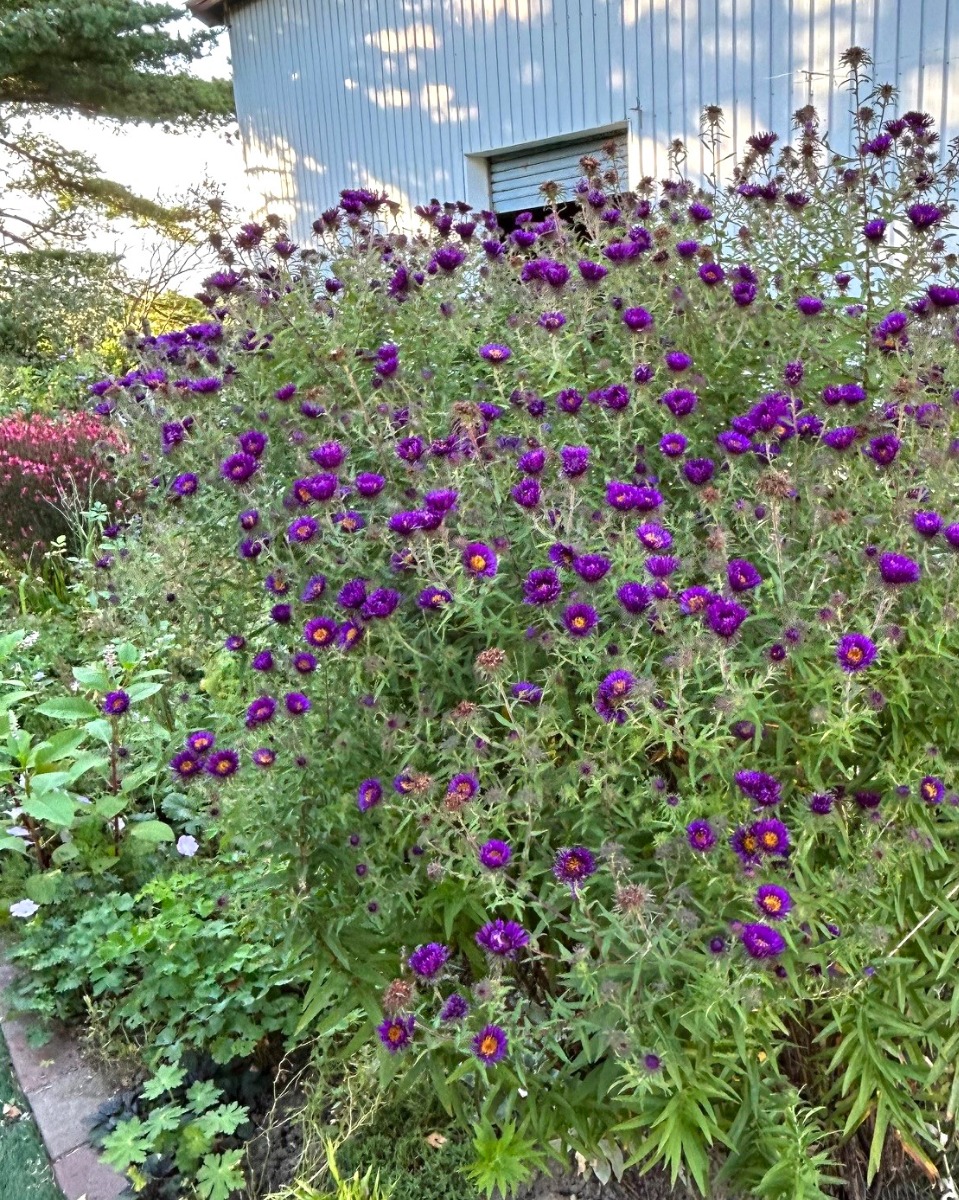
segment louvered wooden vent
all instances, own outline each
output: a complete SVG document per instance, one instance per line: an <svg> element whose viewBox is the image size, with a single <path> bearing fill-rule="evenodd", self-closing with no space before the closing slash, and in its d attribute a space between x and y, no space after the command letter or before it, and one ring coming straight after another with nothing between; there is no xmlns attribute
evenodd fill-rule
<svg viewBox="0 0 959 1200"><path fill-rule="evenodd" d="M541 206L544 202L539 186L548 179L560 185L562 199L572 199L576 185L584 175L579 161L586 155L593 155L606 164L608 160L601 147L614 139L617 145L616 160L625 189L626 175L626 132L604 132L555 144L492 156L489 161L492 209L500 213L508 213Z"/></svg>

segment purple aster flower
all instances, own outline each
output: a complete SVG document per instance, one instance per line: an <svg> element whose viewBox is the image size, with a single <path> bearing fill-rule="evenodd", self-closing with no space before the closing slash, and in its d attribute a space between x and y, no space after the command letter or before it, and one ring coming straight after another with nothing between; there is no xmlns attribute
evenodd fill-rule
<svg viewBox="0 0 959 1200"><path fill-rule="evenodd" d="M782 920L787 916L793 905L792 898L787 890L775 884L765 884L758 888L755 895L755 905L763 915L774 920Z"/></svg>
<svg viewBox="0 0 959 1200"><path fill-rule="evenodd" d="M687 480L694 486L702 486L711 480L715 472L715 465L712 459L708 458L688 459L683 465L683 472Z"/></svg>
<svg viewBox="0 0 959 1200"><path fill-rule="evenodd" d="M486 577L491 578L497 574L498 562L495 552L488 546L479 542L474 542L468 544L462 551L462 563L468 574L474 578Z"/></svg>
<svg viewBox="0 0 959 1200"><path fill-rule="evenodd" d="M861 808L866 810L870 810L878 808L882 799L881 793L873 790L860 790L855 792L853 797L857 805Z"/></svg>
<svg viewBox="0 0 959 1200"><path fill-rule="evenodd" d="M107 693L102 703L102 711L109 716L117 716L126 712L130 706L130 697L128 693L122 689L118 689Z"/></svg>
<svg viewBox="0 0 959 1200"><path fill-rule="evenodd" d="M560 452L561 465L563 474L569 478L577 478L583 475L588 470L590 452L589 448L584 446L563 446Z"/></svg>
<svg viewBox="0 0 959 1200"><path fill-rule="evenodd" d="M205 760L204 768L207 773L219 778L226 778L232 776L237 770L239 766L239 755L231 749L220 749L212 752Z"/></svg>
<svg viewBox="0 0 959 1200"><path fill-rule="evenodd" d="M663 551L670 549L673 543L672 535L661 525L654 523L645 523L635 527L635 535L642 545L648 550Z"/></svg>
<svg viewBox="0 0 959 1200"><path fill-rule="evenodd" d="M941 804L945 794L945 786L942 780L934 776L928 775L922 779L919 789L919 794L928 805L935 806Z"/></svg>
<svg viewBox="0 0 959 1200"><path fill-rule="evenodd" d="M943 218L943 210L935 204L927 203L914 203L906 209L906 214L915 229L924 230L940 222Z"/></svg>
<svg viewBox="0 0 959 1200"><path fill-rule="evenodd" d="M337 597L337 602L340 606L351 610L361 608L367 598L366 580L359 578L354 578L346 583L340 590Z"/></svg>
<svg viewBox="0 0 959 1200"><path fill-rule="evenodd" d="M619 511L629 511L634 505L635 493L636 489L634 485L620 481L613 481L607 482L605 499L608 505Z"/></svg>
<svg viewBox="0 0 959 1200"><path fill-rule="evenodd" d="M325 576L321 575L314 575L306 582L300 596L300 600L304 603L312 603L320 599L326 590L327 581Z"/></svg>
<svg viewBox="0 0 959 1200"><path fill-rule="evenodd" d="M327 648L333 644L336 638L338 627L336 621L331 618L321 616L313 618L305 623L303 631L303 637L308 644L315 647Z"/></svg>
<svg viewBox="0 0 959 1200"><path fill-rule="evenodd" d="M632 615L637 615L649 608L651 601L649 589L641 583L633 581L628 581L619 587L617 591L617 599L626 612Z"/></svg>
<svg viewBox="0 0 959 1200"><path fill-rule="evenodd" d="M761 847L753 827L739 826L730 837L730 846L740 859L744 866L752 866L759 863L761 855Z"/></svg>
<svg viewBox="0 0 959 1200"><path fill-rule="evenodd" d="M652 314L643 307L626 308L620 316L624 324L633 332L641 332L652 327L654 320Z"/></svg>
<svg viewBox="0 0 959 1200"><path fill-rule="evenodd" d="M343 445L336 441L330 441L319 446L311 452L310 458L325 471L335 471L342 463L346 457L347 451Z"/></svg>
<svg viewBox="0 0 959 1200"><path fill-rule="evenodd" d="M274 392L274 398L281 402L286 402L292 399L297 390L296 385L291 382L282 386Z"/></svg>
<svg viewBox="0 0 959 1200"><path fill-rule="evenodd" d="M926 538L931 538L935 536L942 530L944 523L942 517L934 511L916 511L912 518L912 524L917 533Z"/></svg>
<svg viewBox="0 0 959 1200"><path fill-rule="evenodd" d="M663 505L663 496L656 488L648 486L637 486L633 495L633 508L642 512L651 512Z"/></svg>
<svg viewBox="0 0 959 1200"><path fill-rule="evenodd" d="M608 268L601 264L587 260L582 260L578 262L578 269L583 280L588 283L594 283L599 281L606 276L608 272Z"/></svg>
<svg viewBox="0 0 959 1200"><path fill-rule="evenodd" d="M509 846L501 840L491 839L481 846L479 852L479 860L484 867L489 870L496 870L505 867L510 861L512 854Z"/></svg>
<svg viewBox="0 0 959 1200"><path fill-rule="evenodd" d="M246 725L250 728L269 722L275 714L276 706L275 699L267 695L262 695L253 701L247 708Z"/></svg>
<svg viewBox="0 0 959 1200"><path fill-rule="evenodd" d="M838 427L823 434L822 439L823 443L833 450L843 451L849 448L860 434L856 426L852 426Z"/></svg>
<svg viewBox="0 0 959 1200"><path fill-rule="evenodd" d="M556 332L566 324L566 315L559 311L548 311L541 314L536 323L542 328L548 332Z"/></svg>
<svg viewBox="0 0 959 1200"><path fill-rule="evenodd" d="M475 936L476 943L488 953L496 957L514 957L519 949L527 945L529 941L529 935L520 924L514 921L499 918L487 923L479 929Z"/></svg>
<svg viewBox="0 0 959 1200"><path fill-rule="evenodd" d="M171 491L176 495L185 497L195 494L198 489L199 483L198 477L192 473L183 473L176 476L171 483Z"/></svg>
<svg viewBox="0 0 959 1200"><path fill-rule="evenodd" d="M607 574L611 567L611 561L604 556L595 554L580 554L575 557L571 565L573 570L584 582L591 583L599 582Z"/></svg>
<svg viewBox="0 0 959 1200"><path fill-rule="evenodd" d="M761 807L768 807L777 804L781 799L781 784L772 776L763 772L754 770L743 770L736 773L734 777L736 783L745 796L753 801Z"/></svg>
<svg viewBox="0 0 959 1200"><path fill-rule="evenodd" d="M511 691L517 702L529 705L537 705L542 701L543 695L543 689L534 684L529 681L520 681L512 685Z"/></svg>
<svg viewBox="0 0 959 1200"><path fill-rule="evenodd" d="M646 558L645 568L654 578L659 579L667 578L681 567L681 562L678 557L670 555L656 555Z"/></svg>
<svg viewBox="0 0 959 1200"><path fill-rule="evenodd" d="M784 382L787 386L795 388L802 382L804 375L804 366L802 362L797 360L786 364L783 373L783 378Z"/></svg>
<svg viewBox="0 0 959 1200"><path fill-rule="evenodd" d="M396 449L397 456L404 461L412 463L418 461L425 451L425 444L422 438L418 436L409 436L401 439L397 442Z"/></svg>
<svg viewBox="0 0 959 1200"><path fill-rule="evenodd" d="M686 827L687 841L691 849L700 852L708 852L716 843L716 835L708 820L695 820Z"/></svg>
<svg viewBox="0 0 959 1200"><path fill-rule="evenodd" d="M757 568L746 560L734 559L727 564L727 576L730 587L734 592L739 593L758 587L762 584L763 578Z"/></svg>
<svg viewBox="0 0 959 1200"><path fill-rule="evenodd" d="M276 752L272 749L268 747L262 747L253 751L251 758L254 764L261 767L268 767L274 764L276 757Z"/></svg>
<svg viewBox="0 0 959 1200"><path fill-rule="evenodd" d="M273 621L279 624L288 624L292 618L292 609L289 604L281 603L272 606L270 610L270 616Z"/></svg>
<svg viewBox="0 0 959 1200"><path fill-rule="evenodd" d="M735 304L739 307L745 308L750 306L755 301L758 291L757 287L754 283L745 281L738 281L731 286L730 291L731 296Z"/></svg>
<svg viewBox="0 0 959 1200"><path fill-rule="evenodd" d="M334 514L332 520L339 528L349 533L353 533L363 529L366 525L365 519L360 513L353 511L347 511L347 512Z"/></svg>
<svg viewBox="0 0 959 1200"><path fill-rule="evenodd" d="M688 445L688 441L686 437L677 431L667 433L660 439L659 446L659 450L664 456L672 458L681 457L685 451Z"/></svg>
<svg viewBox="0 0 959 1200"><path fill-rule="evenodd" d="M220 471L224 478L235 483L243 483L249 480L258 469L259 465L258 460L251 455L241 452L230 456L221 464Z"/></svg>
<svg viewBox="0 0 959 1200"><path fill-rule="evenodd" d="M959 305L959 288L937 284L932 284L927 290L928 297L937 308L950 308Z"/></svg>
<svg viewBox="0 0 959 1200"><path fill-rule="evenodd" d="M954 549L959 550L959 523L954 523L945 527L943 531L944 537L950 546Z"/></svg>
<svg viewBox="0 0 959 1200"><path fill-rule="evenodd" d="M688 240L677 243L675 249L680 258L685 259L692 259L698 252L700 247L698 241Z"/></svg>
<svg viewBox="0 0 959 1200"><path fill-rule="evenodd" d="M809 808L811 812L817 815L828 815L832 810L834 802L834 795L829 792L824 793L816 793L811 796L809 800Z"/></svg>
<svg viewBox="0 0 959 1200"><path fill-rule="evenodd" d="M475 797L479 790L479 780L475 774L467 772L457 774L451 779L447 789L447 796L463 803L467 803Z"/></svg>
<svg viewBox="0 0 959 1200"><path fill-rule="evenodd" d="M463 996L455 993L447 998L442 1007L439 1016L440 1020L444 1022L450 1022L464 1019L469 1014L469 1004Z"/></svg>
<svg viewBox="0 0 959 1200"><path fill-rule="evenodd" d="M887 551L879 556L879 571L884 582L891 585L902 585L918 582L921 577L921 569L919 564L905 555Z"/></svg>
<svg viewBox="0 0 959 1200"><path fill-rule="evenodd" d="M700 202L694 202L688 206L687 213L694 222L701 223L707 222L711 220L713 216L712 210L706 205Z"/></svg>
<svg viewBox="0 0 959 1200"><path fill-rule="evenodd" d="M407 1048L412 1041L415 1024L415 1016L399 1014L383 1021L377 1028L377 1033L380 1041L390 1054L395 1054Z"/></svg>
<svg viewBox="0 0 959 1200"><path fill-rule="evenodd" d="M426 610L440 610L453 601L453 595L445 589L438 587L429 587L422 590L417 598L417 603L420 608Z"/></svg>
<svg viewBox="0 0 959 1200"><path fill-rule="evenodd" d="M715 595L708 603L706 607L706 616L709 626L716 635L724 639L732 638L749 615L748 610L734 601Z"/></svg>
<svg viewBox="0 0 959 1200"><path fill-rule="evenodd" d="M698 274L701 281L708 286L715 286L723 282L725 278L725 273L722 267L717 263L713 262L709 262L701 265L698 270Z"/></svg>
<svg viewBox="0 0 959 1200"><path fill-rule="evenodd" d="M540 502L541 491L539 481L532 477L526 477L511 488L511 495L515 502L522 507L528 509L535 508Z"/></svg>
<svg viewBox="0 0 959 1200"><path fill-rule="evenodd" d="M822 312L824 308L824 303L820 298L811 296L802 296L796 300L795 304L799 312L805 316L815 316Z"/></svg>
<svg viewBox="0 0 959 1200"><path fill-rule="evenodd" d="M863 225L862 230L863 235L866 240L873 243L877 243L883 240L887 226L887 222L880 218L875 218L870 220Z"/></svg>
<svg viewBox="0 0 959 1200"><path fill-rule="evenodd" d="M686 615L699 615L706 612L709 605L716 597L710 589L702 585L698 585L684 590L679 597L680 610Z"/></svg>
<svg viewBox="0 0 959 1200"><path fill-rule="evenodd" d="M361 614L365 620L387 618L394 612L400 603L402 598L399 592L389 588L378 588L370 593L362 607Z"/></svg>
<svg viewBox="0 0 959 1200"><path fill-rule="evenodd" d="M426 493L424 500L425 507L429 512L444 514L455 509L459 493L453 489L438 489Z"/></svg>
<svg viewBox="0 0 959 1200"><path fill-rule="evenodd" d="M597 868L595 857L587 848L580 846L562 849L556 854L552 870L554 875L559 882L569 886L575 891L578 885L595 873Z"/></svg>
<svg viewBox="0 0 959 1200"><path fill-rule="evenodd" d="M379 494L385 486L385 478L381 475L368 472L357 473L354 483L358 494L366 498L372 498Z"/></svg>
<svg viewBox="0 0 959 1200"><path fill-rule="evenodd" d="M742 930L741 936L744 948L750 957L756 959L764 959L778 956L786 950L786 941L779 932L767 925L750 923L745 925Z"/></svg>
<svg viewBox="0 0 959 1200"><path fill-rule="evenodd" d="M850 674L856 673L870 667L877 655L877 648L874 642L865 635L857 633L847 633L840 640L836 648L836 658L841 668L846 672Z"/></svg>
<svg viewBox="0 0 959 1200"><path fill-rule="evenodd" d="M507 1033L498 1025L488 1024L472 1040L472 1047L475 1057L487 1066L491 1066L501 1061L506 1055L508 1047Z"/></svg>
<svg viewBox="0 0 959 1200"><path fill-rule="evenodd" d="M263 453L268 442L268 436L260 431L252 430L239 435L237 441L241 451L255 458L259 459Z"/></svg>
<svg viewBox="0 0 959 1200"><path fill-rule="evenodd" d="M236 652L245 648L246 644L246 639L239 635L229 635L224 642L224 648L229 651Z"/></svg>
<svg viewBox="0 0 959 1200"><path fill-rule="evenodd" d="M487 361L494 363L499 363L504 362L510 358L512 354L511 348L503 344L493 343L482 345L479 350L479 355Z"/></svg>
<svg viewBox="0 0 959 1200"><path fill-rule="evenodd" d="M562 617L563 623L568 633L575 637L584 637L591 633L598 623L598 615L595 608L587 604L571 604L565 608Z"/></svg>
<svg viewBox="0 0 959 1200"><path fill-rule="evenodd" d="M694 391L682 388L668 389L659 399L676 418L680 419L692 413L698 403L698 396Z"/></svg>
<svg viewBox="0 0 959 1200"><path fill-rule="evenodd" d="M259 514L257 510L245 510L238 515L238 521L242 529L249 532L259 524Z"/></svg>
<svg viewBox="0 0 959 1200"><path fill-rule="evenodd" d="M360 812L366 812L380 803L383 793L382 785L377 778L368 778L359 785L357 792L357 807Z"/></svg>
<svg viewBox="0 0 959 1200"><path fill-rule="evenodd" d="M289 525L287 532L288 541L292 544L307 544L313 539L318 531L318 525L315 519L309 516L304 516L296 519Z"/></svg>
<svg viewBox="0 0 959 1200"><path fill-rule="evenodd" d="M197 756L202 756L214 747L215 743L215 736L211 731L201 730L193 733L186 739L186 746L189 751Z"/></svg>
<svg viewBox="0 0 959 1200"><path fill-rule="evenodd" d="M688 354L682 351L669 351L664 356L664 362L668 369L676 373L680 373L690 368L693 363L692 357Z"/></svg>
<svg viewBox="0 0 959 1200"><path fill-rule="evenodd" d="M297 692L292 692L285 695L285 704L287 711L290 715L302 715L311 709L311 703L309 699L305 694Z"/></svg>
<svg viewBox="0 0 959 1200"><path fill-rule="evenodd" d="M901 447L901 440L893 434L884 434L872 438L863 453L882 467L890 465L896 457Z"/></svg>
<svg viewBox="0 0 959 1200"><path fill-rule="evenodd" d="M201 772L203 764L200 758L188 748L174 755L169 764L170 769L183 780L189 780Z"/></svg>
<svg viewBox="0 0 959 1200"><path fill-rule="evenodd" d="M253 658L251 664L252 668L257 671L266 672L271 671L274 666L274 661L272 653L269 649L265 649L256 653Z"/></svg>
<svg viewBox="0 0 959 1200"><path fill-rule="evenodd" d="M782 822L774 817L755 822L748 831L756 841L758 854L780 857L786 856L789 852L791 845L788 830Z"/></svg>
<svg viewBox="0 0 959 1200"><path fill-rule="evenodd" d="M433 981L441 972L451 953L447 947L440 943L429 943L420 946L410 954L407 963L411 971L420 978L427 981Z"/></svg>
<svg viewBox="0 0 959 1200"><path fill-rule="evenodd" d="M343 623L337 628L336 641L340 648L346 651L351 649L362 640L364 633L363 627L354 621L350 620Z"/></svg>
<svg viewBox="0 0 959 1200"><path fill-rule="evenodd" d="M739 455L748 452L752 446L750 439L744 434L734 431L724 431L716 436L716 443L727 453L733 455Z"/></svg>
<svg viewBox="0 0 959 1200"><path fill-rule="evenodd" d="M576 414L584 402L584 398L580 392L574 388L569 388L559 392L556 398L556 404L558 409L563 412L570 414Z"/></svg>

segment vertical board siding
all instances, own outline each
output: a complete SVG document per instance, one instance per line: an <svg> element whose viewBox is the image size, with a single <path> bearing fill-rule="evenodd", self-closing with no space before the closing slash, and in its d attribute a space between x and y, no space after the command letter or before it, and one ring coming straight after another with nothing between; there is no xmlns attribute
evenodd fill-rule
<svg viewBox="0 0 959 1200"><path fill-rule="evenodd" d="M836 147L846 149L852 135L849 102L833 88L845 74L837 58L851 43L865 46L876 60L875 78L900 88L900 109L927 108L939 122L944 144L959 134L959 84L951 77L959 29L959 0L248 0L231 13L230 33L239 120L252 189L302 237L320 212L334 203L342 186L386 188L407 210L434 197L488 203L467 163L540 142L569 138L611 125L628 126L631 182L667 174L671 139L685 141L687 172L706 176L714 166L702 136L700 115L705 104L721 105L725 134L723 173L756 129L772 129L789 140L794 111L811 101Z"/></svg>

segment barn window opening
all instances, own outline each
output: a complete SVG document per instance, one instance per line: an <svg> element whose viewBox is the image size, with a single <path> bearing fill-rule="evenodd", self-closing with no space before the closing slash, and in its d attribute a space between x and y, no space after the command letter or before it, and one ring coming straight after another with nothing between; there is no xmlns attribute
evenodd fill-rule
<svg viewBox="0 0 959 1200"><path fill-rule="evenodd" d="M587 158L596 163L595 179L610 199L627 190L626 129L605 130L550 144L507 150L490 156L488 160L491 208L496 212L505 228L510 229L518 213L532 212L535 219L549 212L550 200L544 193L543 184L554 185L557 206L562 209L574 200L585 174L582 159Z"/></svg>

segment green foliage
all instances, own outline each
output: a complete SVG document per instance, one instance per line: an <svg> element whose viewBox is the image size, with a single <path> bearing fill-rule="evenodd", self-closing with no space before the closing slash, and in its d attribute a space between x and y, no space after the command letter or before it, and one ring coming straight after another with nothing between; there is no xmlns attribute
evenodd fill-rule
<svg viewBox="0 0 959 1200"><path fill-rule="evenodd" d="M64 881L59 892L25 926L12 956L27 969L18 988L18 1004L45 1017L72 1021L93 1010L102 1032L138 1042L150 1060L177 1059L190 1048L207 1052L221 1064L251 1055L260 1042L271 1035L291 1036L298 1016L297 991L305 986L306 968L302 954L289 947L281 909L270 898L274 880L270 867L207 863L155 878L135 896L115 891L101 897L86 895L84 887ZM160 1065L152 1089L171 1090L170 1067ZM188 1100L198 1113L211 1102L200 1085Z"/></svg>
<svg viewBox="0 0 959 1200"><path fill-rule="evenodd" d="M465 1171L466 1176L475 1187L487 1197L497 1194L508 1196L514 1194L521 1185L530 1181L537 1172L545 1170L547 1166L547 1156L537 1149L536 1139L525 1138L513 1122L505 1123L498 1132L489 1122L484 1121L478 1128L473 1139L474 1158Z"/></svg>
<svg viewBox="0 0 959 1200"><path fill-rule="evenodd" d="M229 1200L244 1184L242 1149L233 1148L217 1153L216 1148L224 1138L230 1138L247 1122L248 1110L236 1104L215 1104L221 1092L214 1084L194 1082L180 1098L186 1070L171 1064L160 1067L144 1087L143 1096L150 1101L169 1096L164 1103L152 1106L145 1118L134 1116L124 1120L102 1138L102 1155L105 1161L128 1174L136 1189L147 1181L142 1168L151 1155L170 1155L181 1172L195 1180L196 1194L202 1200Z"/></svg>

